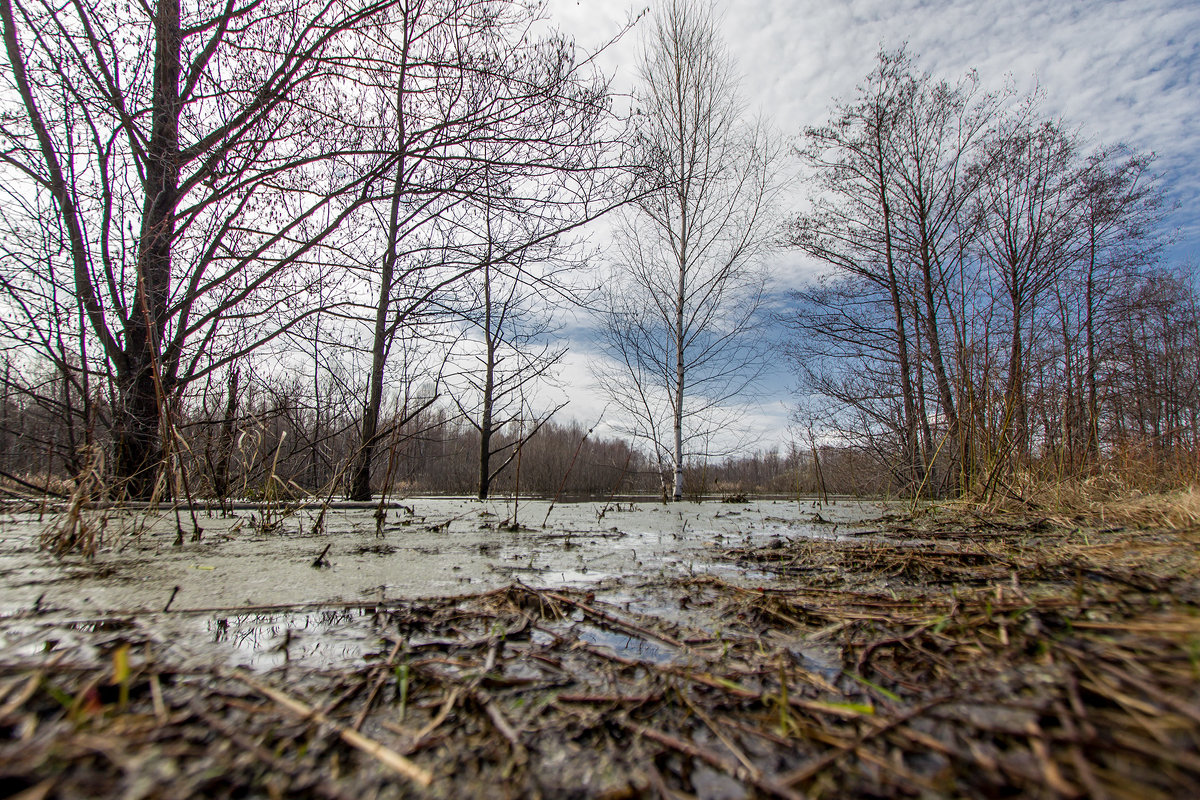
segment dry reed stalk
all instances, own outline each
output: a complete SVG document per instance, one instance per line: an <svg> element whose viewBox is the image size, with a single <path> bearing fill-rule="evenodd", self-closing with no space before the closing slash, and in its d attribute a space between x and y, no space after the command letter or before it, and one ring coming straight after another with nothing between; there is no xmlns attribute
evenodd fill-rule
<svg viewBox="0 0 1200 800"><path fill-rule="evenodd" d="M58 557L74 553L93 559L102 543L108 520L107 511L102 511L96 516L90 510L92 501L104 493L103 472L103 452L98 448L92 448L86 460L83 473L77 477L65 510L39 536L39 546Z"/></svg>

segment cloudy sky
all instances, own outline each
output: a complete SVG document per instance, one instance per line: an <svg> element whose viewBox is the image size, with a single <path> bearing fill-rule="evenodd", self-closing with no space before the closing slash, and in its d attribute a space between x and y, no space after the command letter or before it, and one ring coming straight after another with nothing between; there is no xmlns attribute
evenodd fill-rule
<svg viewBox="0 0 1200 800"><path fill-rule="evenodd" d="M783 136L796 136L805 126L824 123L833 100L852 97L856 85L870 70L881 44L890 49L906 44L925 70L951 80L974 68L987 89L1041 87L1046 114L1057 117L1094 145L1121 143L1158 155L1157 167L1170 200L1180 205L1169 220L1176 237L1167 257L1173 262L1200 263L1200 2L1189 0L1017 0L1004 4L972 0L718 0L727 45L742 79L742 93L750 111L763 114ZM628 4L619 0L549 0L548 12L554 23L586 50L593 50L613 37L646 3ZM763 444L785 440L789 378L782 370L771 378L751 421L761 432ZM620 91L632 90L638 51L639 27L599 58ZM574 388L588 385L587 344L576 342L563 379ZM796 255L784 254L771 266L781 285L801 279L811 271ZM577 391L566 413L586 422L595 419L602 406Z"/></svg>

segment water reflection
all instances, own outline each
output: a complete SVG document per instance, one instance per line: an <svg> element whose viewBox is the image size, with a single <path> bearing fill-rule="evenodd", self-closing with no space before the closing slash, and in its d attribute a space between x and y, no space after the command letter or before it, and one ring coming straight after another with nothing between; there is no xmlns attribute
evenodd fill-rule
<svg viewBox="0 0 1200 800"><path fill-rule="evenodd" d="M373 609L353 609L329 609L311 612L283 613L252 613L209 618L205 623L210 643L232 647L241 659L249 659L249 666L262 669L302 660L306 666L337 667L359 664L365 657L378 650L381 642L376 613Z"/></svg>

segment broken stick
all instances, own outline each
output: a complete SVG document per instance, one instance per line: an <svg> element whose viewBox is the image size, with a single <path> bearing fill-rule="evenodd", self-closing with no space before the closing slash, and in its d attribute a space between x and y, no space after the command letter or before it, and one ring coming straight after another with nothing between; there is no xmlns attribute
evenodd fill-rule
<svg viewBox="0 0 1200 800"><path fill-rule="evenodd" d="M332 720L320 711L298 700L279 690L260 682L240 671L233 671L232 676L295 714L327 726L336 732L343 741L377 760L386 766L423 787L431 786L433 778L432 773L396 752L348 727L342 725Z"/></svg>

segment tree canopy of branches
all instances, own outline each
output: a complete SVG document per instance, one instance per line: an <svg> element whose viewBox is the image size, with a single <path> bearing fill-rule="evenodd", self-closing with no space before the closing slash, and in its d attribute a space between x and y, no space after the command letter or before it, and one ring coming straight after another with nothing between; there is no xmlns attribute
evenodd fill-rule
<svg viewBox="0 0 1200 800"><path fill-rule="evenodd" d="M837 105L827 126L807 129L799 154L817 186L812 207L791 222L791 244L833 268L818 283L794 294L792 357L813 396L834 401L824 424L874 452L912 492L932 483L940 490L999 490L1014 471L1041 462L1078 471L1127 440L1122 394L1127 385L1116 377L1118 322L1135 298L1165 280L1153 269L1161 244L1162 193L1149 169L1152 158L1118 146L1085 153L1077 135L1040 115L1036 97L1015 101L979 93L974 74L955 84L921 73L904 50L884 53L854 99ZM1181 390L1170 414L1189 416L1190 394ZM1166 350L1139 355L1152 361L1167 357ZM1190 302L1175 297L1177 315ZM1161 301L1174 292L1153 291Z"/></svg>
<svg viewBox="0 0 1200 800"><path fill-rule="evenodd" d="M563 259L556 241L542 241L541 246L513 250L513 241L525 241L525 231L488 211L484 223L487 241L481 254L482 268L462 285L460 307L472 310L465 316L471 327L464 339L466 364L458 377L458 390L451 395L458 410L479 436L477 493L480 499L488 497L493 479L519 455L524 443L567 403L563 401L547 405L535 399L539 389L544 389L567 351L563 344L550 341L554 332L554 301L563 299L553 290L557 289L570 300L575 289L563 279L579 265ZM518 436L500 435L516 426Z"/></svg>
<svg viewBox="0 0 1200 800"><path fill-rule="evenodd" d="M228 364L279 333L279 324L257 325L298 288L299 266L318 260L343 222L367 198L379 161L363 136L357 99L346 93L346 54L357 48L362 28L381 24L395 6L392 0L268 1L241 4L228 0L162 0L150 6L86 1L64 5L31 0L3 0L0 11L7 62L0 141L5 178L3 286L11 309L5 332L58 364L75 395L91 402L90 375L110 376L115 395L106 420L115 440L115 473L130 496L147 497L154 492L162 456L161 430L171 403L189 384Z"/></svg>
<svg viewBox="0 0 1200 800"><path fill-rule="evenodd" d="M509 240L495 262L563 234L612 205L606 158L613 135L607 81L559 35L545 34L535 8L510 0L270 0L241 4L226 0L167 1L133 7L100 0L59 7L36 0L8 0L0 6L7 66L0 137L5 247L0 283L7 306L4 337L54 364L64 379L60 407L79 431L68 457L88 451L98 425L112 431L112 473L129 496L144 498L169 490L162 467L176 443L173 425L189 388L231 371L285 334L328 343L335 328L353 348L359 322L368 328L359 449L351 477L351 495L368 496L388 359L397 337L426 338L448 319L450 286L481 267L479 222L484 204L521 220L522 241Z"/></svg>
<svg viewBox="0 0 1200 800"><path fill-rule="evenodd" d="M432 314L445 323L457 284L483 269L493 274L514 263L529 263L531 251L550 243L610 208L617 198L607 159L620 129L611 114L608 84L589 60L577 61L575 48L560 36L534 36L538 10L523 3L473 0L405 4L373 48L367 88L380 110L383 149L394 155L391 171L381 182L377 238L365 237L353 263L363 280L374 286L374 304L363 313L372 326L370 341L371 364L364 395L360 448L352 476L351 497L370 498L372 457L381 434L378 423L384 392L386 359L394 336L405 327L429 326ZM492 235L498 218L509 220L503 241ZM517 283L531 283L537 268L522 269Z"/></svg>

